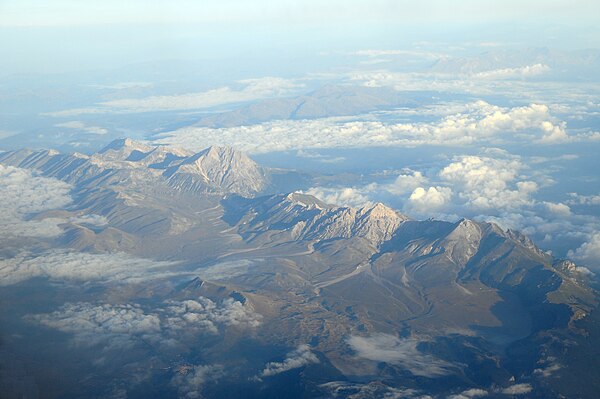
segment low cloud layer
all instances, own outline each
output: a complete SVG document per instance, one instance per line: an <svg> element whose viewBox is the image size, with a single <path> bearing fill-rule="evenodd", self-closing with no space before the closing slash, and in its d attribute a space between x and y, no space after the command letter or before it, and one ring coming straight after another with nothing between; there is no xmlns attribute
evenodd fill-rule
<svg viewBox="0 0 600 399"><path fill-rule="evenodd" d="M224 128L188 127L164 134L156 142L160 144L168 144L198 150L214 145L228 145L252 153L323 148L373 147L384 146L411 147L429 145L446 145L455 146L479 143L503 143L528 141L536 141L542 144L556 144L583 138L568 135L565 123L552 115L548 106L539 104L510 108L496 106L483 101L478 101L464 106L460 113L447 115L435 122L390 123L368 118L328 118L312 120L290 120L272 121L255 125Z"/></svg>
<svg viewBox="0 0 600 399"><path fill-rule="evenodd" d="M30 215L44 211L63 208L71 203L72 199L69 194L72 186L57 179L38 176L35 172L10 166L0 165L0 206L0 237L52 237L60 234L61 230L57 225L57 220L50 219L46 220L26 220Z"/></svg>
<svg viewBox="0 0 600 399"><path fill-rule="evenodd" d="M358 357L378 362L383 362L396 365L410 372L414 375L433 378L450 374L453 367L450 363L425 353L421 352L418 348L420 341L413 338L408 338L402 339L392 335L384 334L375 334L368 337L352 336L347 341Z"/></svg>
<svg viewBox="0 0 600 399"><path fill-rule="evenodd" d="M14 257L6 259L0 259L0 286L6 286L16 284L32 278L45 278L55 281L86 282L90 281L107 282L111 281L120 283L135 282L149 279L177 275L175 271L169 269L177 263L171 262L162 262L139 258L124 253L104 254L96 254L58 250L52 250L42 253L33 253L23 250Z"/></svg>

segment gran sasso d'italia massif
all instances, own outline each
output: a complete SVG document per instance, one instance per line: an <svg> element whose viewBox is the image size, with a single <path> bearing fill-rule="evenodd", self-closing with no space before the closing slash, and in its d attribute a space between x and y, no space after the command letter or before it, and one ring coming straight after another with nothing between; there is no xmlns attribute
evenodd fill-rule
<svg viewBox="0 0 600 399"><path fill-rule="evenodd" d="M129 397L413 397L479 393L499 398L526 393L527 397L589 396L599 387L593 382L597 367L598 313L590 272L570 261L550 256L519 231L505 230L493 222L417 220L377 202L359 208L329 204L307 193L282 191L288 186L308 178L292 171L262 167L243 153L228 147L210 147L198 153L121 138L91 155L43 150L19 150L0 153L1 173L12 177L23 214L5 215L7 229L1 269L1 305L12 310L3 316L3 355L11 357L11 367L1 371L14 379L10 389L26 393L41 388L59 398L125 394ZM36 230L26 238L11 238L10 222L17 228Z"/></svg>

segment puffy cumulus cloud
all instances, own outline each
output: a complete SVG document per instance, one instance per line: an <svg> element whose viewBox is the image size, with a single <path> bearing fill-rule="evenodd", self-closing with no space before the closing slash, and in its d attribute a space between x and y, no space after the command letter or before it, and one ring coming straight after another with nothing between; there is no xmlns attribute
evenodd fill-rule
<svg viewBox="0 0 600 399"><path fill-rule="evenodd" d="M407 208L413 210L420 212L435 211L443 207L452 199L452 190L447 187L429 187L426 191L423 187L419 187L414 190L408 199Z"/></svg>
<svg viewBox="0 0 600 399"><path fill-rule="evenodd" d="M183 334L215 334L222 328L252 329L259 326L262 316L252 310L250 306L229 298L218 304L207 298L200 297L195 300L165 302L146 310L138 304L112 304L68 303L52 313L27 315L26 320L51 328L71 334L74 342L80 345L93 346L97 344L108 344L107 348L112 349L134 345L142 339L155 344L171 344L181 338Z"/></svg>
<svg viewBox="0 0 600 399"><path fill-rule="evenodd" d="M130 346L141 340L157 341L161 330L160 319L155 315L147 314L137 305L110 305L106 304L97 306L89 303L77 303L75 304L66 304L57 311L47 314L27 315L26 319L57 330L72 334L74 342L79 345L94 346L98 344L108 344L108 348L115 349Z"/></svg>
<svg viewBox="0 0 600 399"><path fill-rule="evenodd" d="M233 88L228 86L217 88L202 92L171 95L152 96L143 98L137 98L119 99L103 102L94 107L73 109L49 113L47 115L58 117L66 117L85 114L120 113L131 113L199 109L208 108L216 106L243 102L286 95L296 91L304 86L291 80L275 77L262 77L264 78L242 80L238 82L241 88Z"/></svg>
<svg viewBox="0 0 600 399"><path fill-rule="evenodd" d="M520 384L516 384L505 388L500 392L507 395L524 395L529 393L533 391L533 389L531 385L526 383L522 383Z"/></svg>
<svg viewBox="0 0 600 399"><path fill-rule="evenodd" d="M393 183L386 185L384 188L391 193L397 195L401 195L413 192L417 188L427 182L427 178L419 171L408 171L407 173L403 173L398 175L395 179Z"/></svg>
<svg viewBox="0 0 600 399"><path fill-rule="evenodd" d="M167 302L167 305L163 312L165 316L164 322L166 327L175 331L182 331L192 329L199 329L216 334L218 331L218 325L229 326L233 326L244 329L250 329L258 327L262 318L260 314L254 312L250 307L230 298L226 299L221 305L218 305L210 299L201 297L197 300L188 300L181 302Z"/></svg>
<svg viewBox="0 0 600 399"><path fill-rule="evenodd" d="M351 336L347 341L350 346L356 353L359 357L378 362L384 362L397 365L409 371L414 375L429 377L437 377L449 374L450 370L453 366L449 363L445 361L428 354L422 353L418 348L420 341L413 338L408 338L402 339L392 335L379 333L367 337L355 336Z"/></svg>
<svg viewBox="0 0 600 399"><path fill-rule="evenodd" d="M34 254L26 251L22 251L14 257L6 259L0 259L0 286L13 285L32 278L40 277L58 281L84 282L91 281L101 281L134 282L154 278L171 276L178 273L169 269L178 263L172 262L161 262L148 259L138 258L123 253L107 254L98 254L71 252L60 250L53 250L38 254Z"/></svg>
<svg viewBox="0 0 600 399"><path fill-rule="evenodd" d="M466 205L478 209L506 209L531 204L531 194L538 190L538 184L532 181L516 181L520 170L524 167L518 159L497 159L488 157L472 156L457 157L456 161L443 168L439 174L442 179L451 185L458 196L466 201Z"/></svg>
<svg viewBox="0 0 600 399"><path fill-rule="evenodd" d="M562 203L544 202L544 204L550 213L551 213L558 216L567 216L571 215L571 210L569 206L567 205Z"/></svg>
<svg viewBox="0 0 600 399"><path fill-rule="evenodd" d="M574 251L569 251L569 257L578 261L589 267L596 269L600 268L600 232L596 232L591 235L586 242L585 242L578 248Z"/></svg>
<svg viewBox="0 0 600 399"><path fill-rule="evenodd" d="M484 397L489 395L488 391L482 389L474 388L473 389L469 389L462 392L458 394L455 394L448 396L448 399L470 399Z"/></svg>
<svg viewBox="0 0 600 399"><path fill-rule="evenodd" d="M177 388L180 398L190 398L190 399L202 397L202 388L208 382L217 380L225 375L224 370L221 365L194 365L192 366L180 367L177 369L177 373L171 380L171 385Z"/></svg>
<svg viewBox="0 0 600 399"><path fill-rule="evenodd" d="M344 206L361 207L372 203L368 196L372 190L368 187L357 188L349 187L336 187L332 188L316 187L311 188L305 191L305 193L316 197L327 203Z"/></svg>
<svg viewBox="0 0 600 399"><path fill-rule="evenodd" d="M600 195L581 195L577 193L569 193L569 200L567 200L567 204L574 205L600 205Z"/></svg>
<svg viewBox="0 0 600 399"><path fill-rule="evenodd" d="M80 121L71 121L53 125L56 127L71 129L87 133L99 135L103 135L108 133L108 130L104 128L95 126L89 126L84 123Z"/></svg>
<svg viewBox="0 0 600 399"><path fill-rule="evenodd" d="M466 145L476 143L515 142L536 140L547 143L555 143L570 140L566 132L566 125L552 116L547 105L533 104L521 107L507 108L495 106L481 100L462 107L464 111L445 116L435 122L391 123L373 119L376 115L365 117L341 117L310 120L279 120L253 125L219 128L197 127L186 127L170 132L163 133L155 142L159 144L173 145L198 150L214 145L229 145L250 153L264 153L278 151L315 149L320 148L376 147L385 146L410 147L428 145Z"/></svg>
<svg viewBox="0 0 600 399"><path fill-rule="evenodd" d="M34 172L16 167L0 165L0 196L2 200L0 204L0 236L6 237L10 236L49 237L59 235L62 231L57 225L57 220L25 220L28 215L48 210L63 208L71 203L72 199L69 194L72 187L68 184L56 179L38 176Z"/></svg>
<svg viewBox="0 0 600 399"><path fill-rule="evenodd" d="M320 362L318 358L311 350L309 345L300 345L294 350L288 353L282 362L271 362L266 365L264 370L259 374L263 377L268 377L311 364L318 363Z"/></svg>

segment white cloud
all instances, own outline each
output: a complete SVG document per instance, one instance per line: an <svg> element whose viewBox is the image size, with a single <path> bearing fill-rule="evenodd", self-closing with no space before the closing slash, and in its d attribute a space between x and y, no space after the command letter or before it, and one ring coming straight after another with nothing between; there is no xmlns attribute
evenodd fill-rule
<svg viewBox="0 0 600 399"><path fill-rule="evenodd" d="M488 396L488 391L482 389L472 388L474 389L469 389L462 392L461 393L448 396L448 399L467 399L478 398Z"/></svg>
<svg viewBox="0 0 600 399"><path fill-rule="evenodd" d="M154 86L154 84L150 82L143 82L139 81L135 82L134 81L130 82L122 82L111 84L94 84L89 86L101 89L120 90L124 90L138 88L149 88Z"/></svg>
<svg viewBox="0 0 600 399"><path fill-rule="evenodd" d="M26 220L28 215L38 213L43 211L62 208L70 204L72 200L69 194L72 186L57 179L42 177L31 171L10 166L0 165L0 206L0 236L9 237L27 236L32 237L52 237L60 234L62 230L57 226L57 222L64 221L59 219L31 220Z"/></svg>
<svg viewBox="0 0 600 399"><path fill-rule="evenodd" d="M522 383L520 384L516 384L503 389L501 393L509 395L523 395L531 392L533 389L531 385L526 383Z"/></svg>
<svg viewBox="0 0 600 399"><path fill-rule="evenodd" d="M327 203L343 206L360 207L373 203L365 193L369 191L368 187L359 189L350 187L342 188L330 188L314 187L305 191L305 193L316 197Z"/></svg>
<svg viewBox="0 0 600 399"><path fill-rule="evenodd" d="M422 399L432 399L428 396L419 395L420 391L409 388L400 388L387 386L379 382L374 381L366 384L357 383L345 381L332 381L319 385L320 388L328 393L328 397L337 398L372 398L395 399L404 399L416 397Z"/></svg>
<svg viewBox="0 0 600 399"><path fill-rule="evenodd" d="M298 348L288 353L282 362L271 362L267 364L261 374L262 377L268 377L308 365L309 364L319 363L318 357L313 353L308 345L300 345Z"/></svg>
<svg viewBox="0 0 600 399"><path fill-rule="evenodd" d="M210 299L201 297L196 300L188 300L181 302L170 301L164 310L165 316L165 326L170 329L176 331L188 331L191 329L199 329L216 334L218 331L217 325L221 325L246 329L256 328L260 325L261 315L253 311L250 307L230 298L226 299L221 305L218 305Z"/></svg>
<svg viewBox="0 0 600 399"><path fill-rule="evenodd" d="M600 205L600 195L581 195L577 193L569 193L569 196L572 198L567 201L568 204L573 205Z"/></svg>
<svg viewBox="0 0 600 399"><path fill-rule="evenodd" d="M421 172L417 171L411 171L408 173L404 173L398 175L393 183L385 186L386 190L393 194L400 195L413 192L417 188L427 182L426 178Z"/></svg>
<svg viewBox="0 0 600 399"><path fill-rule="evenodd" d="M452 197L452 190L447 187L429 187L427 190L421 187L416 188L410 196L408 200L408 208L421 212L431 212L440 209L450 201Z"/></svg>
<svg viewBox="0 0 600 399"><path fill-rule="evenodd" d="M585 242L578 248L574 251L569 251L569 257L574 259L582 263L587 266L597 269L600 268L600 232L596 232L590 236L588 240Z"/></svg>
<svg viewBox="0 0 600 399"><path fill-rule="evenodd" d="M384 334L375 334L368 337L352 336L347 341L350 346L357 354L357 356L377 362L384 362L397 365L409 371L415 375L427 377L436 377L446 375L450 373L451 364L443 360L437 358L431 355L422 353L418 348L419 340L412 338L406 338L402 339L392 335Z"/></svg>
<svg viewBox="0 0 600 399"><path fill-rule="evenodd" d="M194 366L183 367L179 367L176 375L171 379L171 384L177 388L180 396L180 398L198 398L202 397L202 387L208 382L216 380L220 378L224 375L224 371L222 367L218 365L192 365Z"/></svg>
<svg viewBox="0 0 600 399"><path fill-rule="evenodd" d="M523 78L538 76L550 72L551 68L547 65L538 63L536 64L520 67L512 68L504 68L485 71L474 73L472 77L483 79L500 79Z"/></svg>
<svg viewBox="0 0 600 399"><path fill-rule="evenodd" d="M313 187L305 191L306 194L312 195L322 200L327 203L344 206L360 207L374 203L373 198L378 198L377 201L383 201L384 197L405 196L411 193L422 184L427 183L427 178L420 172L406 169L401 173L390 183L372 183L365 186L357 187ZM448 193L446 189L442 187L440 195L447 195Z"/></svg>
<svg viewBox="0 0 600 399"><path fill-rule="evenodd" d="M241 80L238 83L244 86L239 89L226 86L202 92L168 95L153 96L142 98L119 99L102 102L94 107L72 109L49 113L47 115L59 117L64 117L85 114L112 113L130 113L202 109L227 104L239 103L248 101L290 95L304 86L291 80L275 77L264 77L262 78ZM78 122L66 122L72 124Z"/></svg>
<svg viewBox="0 0 600 399"><path fill-rule="evenodd" d="M533 203L530 195L539 189L537 183L527 180L517 181L518 173L524 167L518 159L499 159L476 156L461 156L454 162L445 167L439 174L444 181L452 185L453 190L458 193L459 197L466 201L466 206L481 210L490 209L501 209L514 208Z"/></svg>
<svg viewBox="0 0 600 399"><path fill-rule="evenodd" d="M137 304L105 304L95 305L87 302L66 304L54 312L43 314L26 315L25 319L72 335L73 342L79 345L92 346L100 343L108 344L108 349L131 346L143 339L158 345L170 345L188 335L209 334L217 334L220 328L232 328L246 330L258 327L262 316L252 310L250 306L229 298L219 304L207 298L199 297L195 300L169 301L153 306L151 311Z"/></svg>
<svg viewBox="0 0 600 399"><path fill-rule="evenodd" d="M553 363L543 368L539 368L534 370L534 374L540 375L541 376L545 378L549 378L550 377L559 370L563 368L562 364L557 363Z"/></svg>
<svg viewBox="0 0 600 399"><path fill-rule="evenodd" d="M160 319L155 315L145 313L138 305L110 305L106 304L97 306L87 303L78 303L76 304L66 304L57 311L47 314L27 315L26 319L57 330L72 334L74 342L78 345L92 346L102 343L107 343L109 349L116 349L130 346L142 340L156 341L161 331Z"/></svg>
<svg viewBox="0 0 600 399"><path fill-rule="evenodd" d="M89 126L84 123L80 121L71 121L53 125L56 127L71 129L81 131L92 134L101 135L107 134L108 130L104 128L95 126Z"/></svg>
<svg viewBox="0 0 600 399"><path fill-rule="evenodd" d="M562 203L544 202L544 204L551 213L557 216L561 216L563 217L571 215L571 210L569 206L567 205Z"/></svg>

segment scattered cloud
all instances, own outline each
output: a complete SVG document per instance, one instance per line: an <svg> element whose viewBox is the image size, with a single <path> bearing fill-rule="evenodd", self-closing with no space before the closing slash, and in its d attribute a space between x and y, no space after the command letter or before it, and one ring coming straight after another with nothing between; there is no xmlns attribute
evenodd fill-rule
<svg viewBox="0 0 600 399"><path fill-rule="evenodd" d="M319 385L320 388L328 393L329 397L336 398L372 398L395 399L418 398L425 399L431 397L419 395L420 391L415 389L391 387L377 381L366 384L344 381L332 381Z"/></svg>
<svg viewBox="0 0 600 399"><path fill-rule="evenodd" d="M221 305L218 305L210 299L201 297L197 300L188 300L181 302L169 301L164 309L165 319L164 323L166 327L174 331L188 331L191 329L199 329L216 334L218 331L218 325L233 326L243 329L251 329L260 326L261 315L253 311L250 307L230 298L226 299Z"/></svg>
<svg viewBox="0 0 600 399"><path fill-rule="evenodd" d="M526 383L522 383L520 384L516 384L503 389L501 393L509 395L523 395L531 392L533 389L531 385Z"/></svg>
<svg viewBox="0 0 600 399"><path fill-rule="evenodd" d="M97 305L85 302L65 304L53 313L26 315L26 320L51 328L71 334L73 342L78 345L91 346L99 344L107 345L107 349L117 349L147 342L158 345L164 344L169 345L181 339L184 335L217 334L220 328L252 329L259 326L262 316L252 310L250 306L229 298L219 304L205 297L200 297L195 300L164 302L147 309L138 304L101 304Z"/></svg>
<svg viewBox="0 0 600 399"><path fill-rule="evenodd" d="M50 219L27 220L28 216L44 211L63 208L71 203L72 199L69 194L71 190L70 185L57 179L42 177L29 170L8 166L0 165L0 196L2 200L0 204L0 237L50 237L60 235L62 231L57 225L57 221L64 220Z"/></svg>
<svg viewBox="0 0 600 399"><path fill-rule="evenodd" d="M190 398L190 399L202 397L202 389L205 384L211 381L214 381L224 376L224 369L218 365L196 365L188 367L180 367L177 372L177 373L171 380L171 385L177 388L180 398Z"/></svg>
<svg viewBox="0 0 600 399"><path fill-rule="evenodd" d="M567 202L567 204L574 205L600 205L600 195L581 195L577 193L569 193L570 198Z"/></svg>
<svg viewBox="0 0 600 399"><path fill-rule="evenodd" d="M135 113L165 111L203 109L228 104L240 103L255 100L282 96L291 94L296 92L304 86L291 80L275 77L265 77L261 78L241 80L237 83L242 88L235 88L227 86L213 89L202 92L168 95L153 96L142 98L136 98L118 99L102 102L93 107L72 109L49 113L46 115L58 117L67 117L85 114L123 113ZM71 125L77 122L66 122Z"/></svg>
<svg viewBox="0 0 600 399"><path fill-rule="evenodd" d="M448 396L448 399L470 399L484 397L489 395L488 391L481 389L476 388L472 388L464 391L458 394L455 394Z"/></svg>
<svg viewBox="0 0 600 399"><path fill-rule="evenodd" d="M585 242L578 248L574 251L569 251L569 257L597 270L600 268L600 232L596 232L590 236L588 240Z"/></svg>
<svg viewBox="0 0 600 399"><path fill-rule="evenodd" d="M122 82L111 84L95 84L90 86L95 88L113 90L122 90L142 88L149 88L154 86L154 84L150 82L143 82L139 81L137 82L134 81L130 82Z"/></svg>
<svg viewBox="0 0 600 399"><path fill-rule="evenodd" d="M440 209L452 199L452 190L447 187L439 187L429 187L426 191L422 186L415 189L408 199L408 209L416 210L420 212L432 212Z"/></svg>
<svg viewBox="0 0 600 399"><path fill-rule="evenodd" d="M481 79L501 79L524 78L538 76L550 72L551 68L544 64L538 63L536 64L514 68L505 68L489 70L475 73L470 76Z"/></svg>
<svg viewBox="0 0 600 399"><path fill-rule="evenodd" d="M80 121L71 121L53 125L56 127L71 129L87 133L99 135L103 135L108 133L108 130L104 128L95 126L89 126L84 123Z"/></svg>
<svg viewBox="0 0 600 399"><path fill-rule="evenodd" d="M311 350L310 346L305 344L299 346L294 350L288 353L282 362L271 362L267 364L261 374L262 377L268 377L311 364L318 363L320 362L318 358Z"/></svg>
<svg viewBox="0 0 600 399"><path fill-rule="evenodd" d="M543 368L539 368L534 370L534 374L540 375L541 376L545 378L549 378L550 377L559 370L563 368L562 364L557 363L553 363Z"/></svg>
<svg viewBox="0 0 600 399"><path fill-rule="evenodd" d="M100 344L109 344L109 349L116 349L130 346L144 340L157 341L161 330L160 319L155 315L145 313L138 305L110 305L106 304L97 306L89 303L77 303L75 304L66 304L57 311L47 314L26 315L27 320L61 331L72 334L74 343L78 345L93 346Z"/></svg>
<svg viewBox="0 0 600 399"><path fill-rule="evenodd" d="M415 189L421 186L427 182L427 178L421 173L422 172L409 170L405 172L400 174L396 178L392 184L385 185L385 189L391 193L397 195L402 195L408 193L414 192Z"/></svg>
<svg viewBox="0 0 600 399"><path fill-rule="evenodd" d="M530 181L516 181L520 170L524 167L518 159L497 159L488 157L472 156L462 156L456 158L454 162L442 169L439 175L446 182L452 185L453 189L458 192L458 196L467 202L464 205L479 209L487 209L510 208L531 203L530 195L539 189L537 183Z"/></svg>
<svg viewBox="0 0 600 399"><path fill-rule="evenodd" d="M445 361L428 354L421 352L418 348L420 341L414 338L401 338L391 335L381 333L372 335L368 337L355 336L351 336L347 341L350 346L356 353L359 357L378 362L384 362L397 365L409 371L414 375L432 378L450 374L450 370L453 366L449 363Z"/></svg>
<svg viewBox="0 0 600 399"><path fill-rule="evenodd" d="M177 275L176 271L170 270L178 263L172 262L163 262L135 257L124 253L100 254L77 252L56 249L41 253L33 253L23 250L13 257L6 259L0 259L0 286L6 286L16 284L29 279L42 277L55 281L85 282L96 281L133 282L162 277Z"/></svg>
<svg viewBox="0 0 600 399"><path fill-rule="evenodd" d="M314 187L305 191L305 193L316 197L327 203L344 206L359 207L373 203L365 193L369 192L369 188L353 188L349 187L343 188L320 188Z"/></svg>

